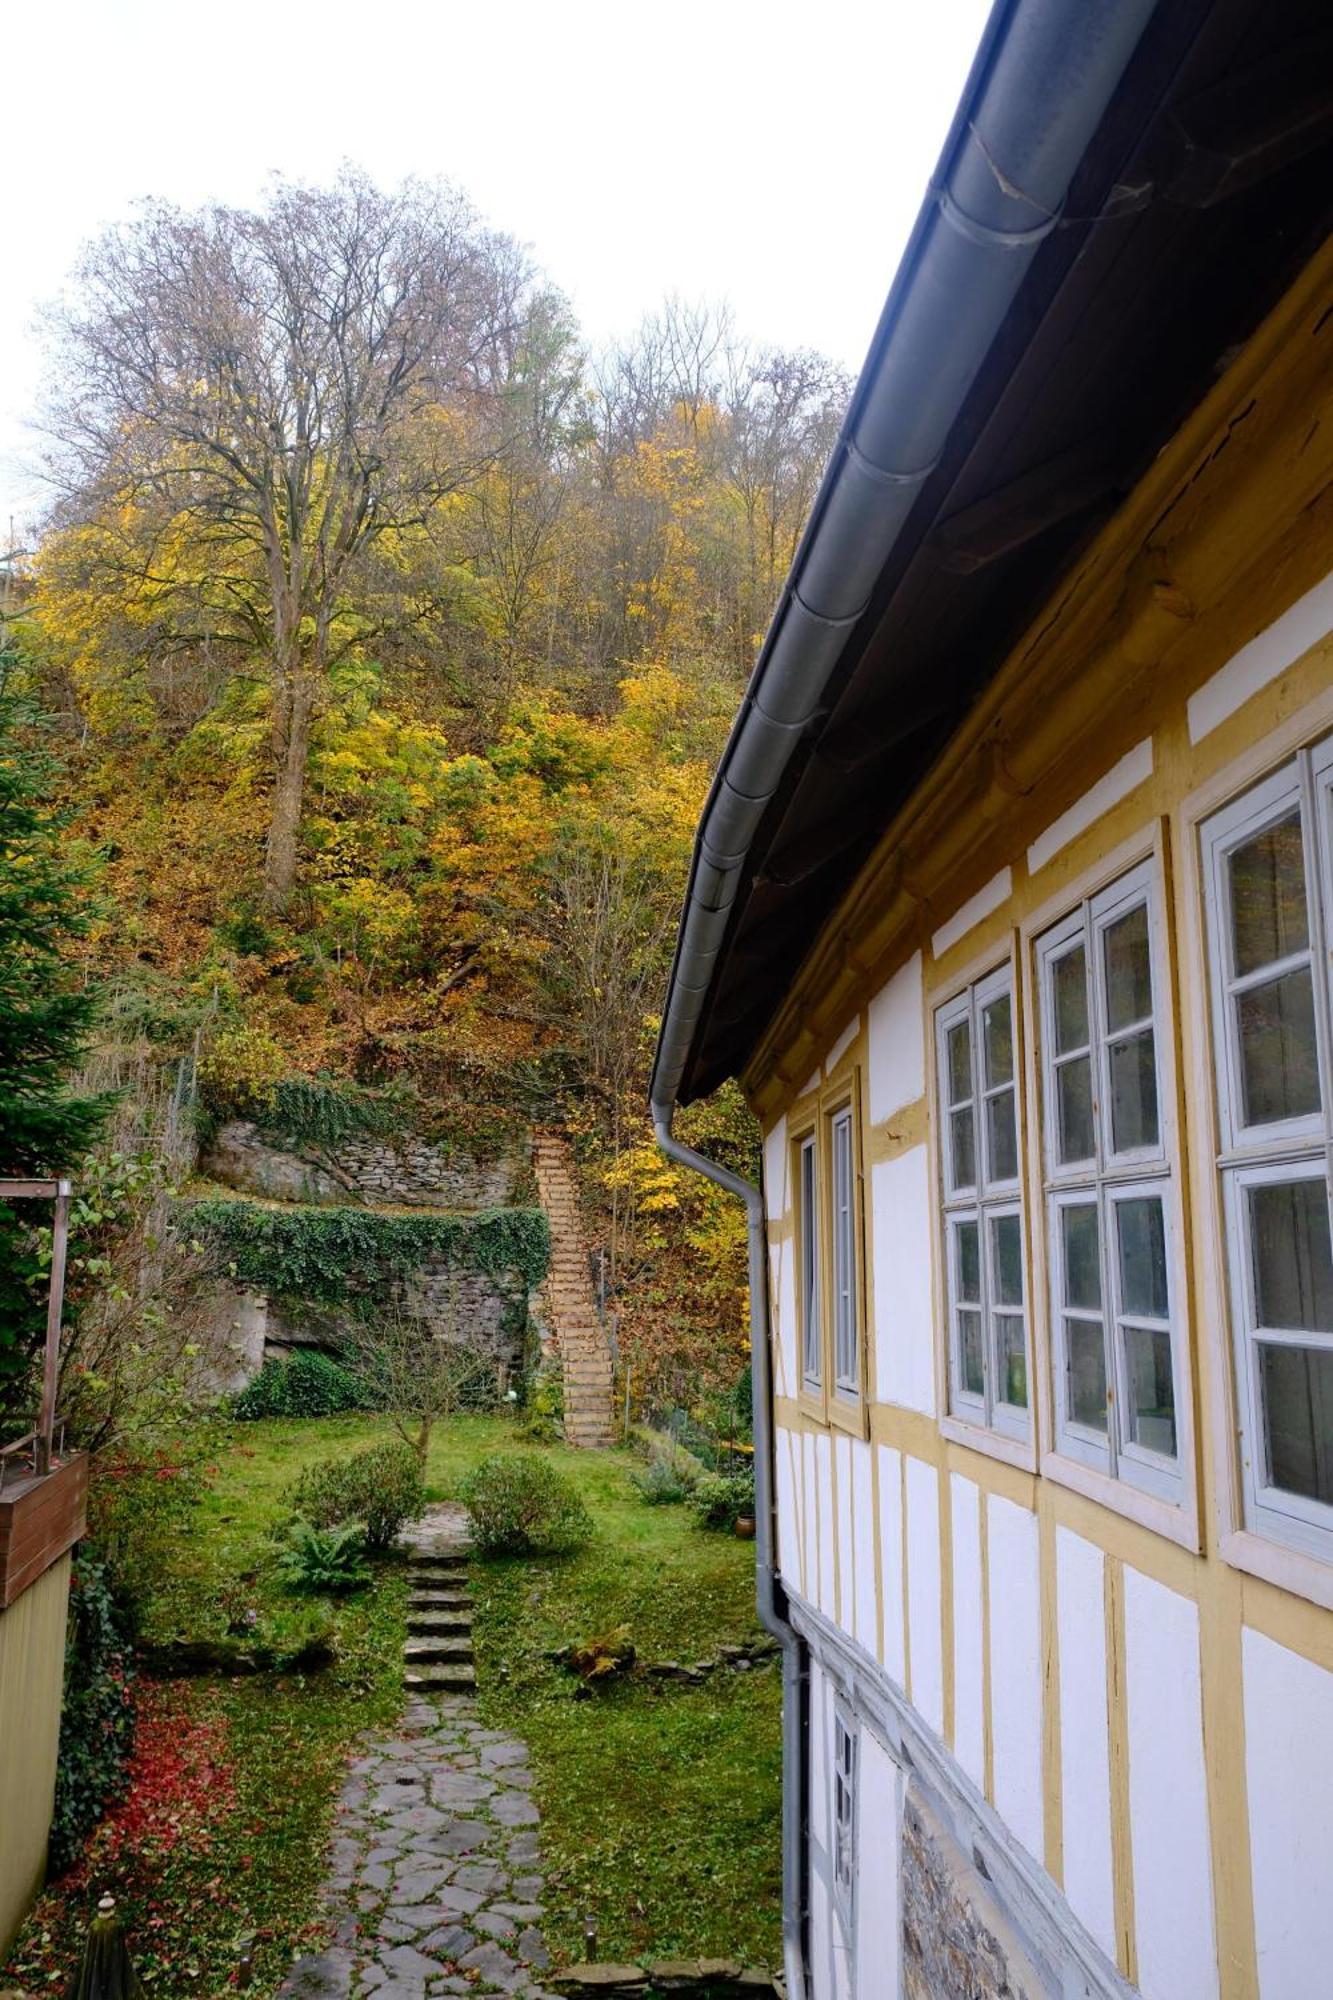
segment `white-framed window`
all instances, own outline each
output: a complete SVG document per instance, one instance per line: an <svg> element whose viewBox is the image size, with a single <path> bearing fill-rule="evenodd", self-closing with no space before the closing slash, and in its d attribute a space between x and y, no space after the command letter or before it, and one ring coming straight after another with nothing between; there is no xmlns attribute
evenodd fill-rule
<svg viewBox="0 0 1333 2000"><path fill-rule="evenodd" d="M850 1105L835 1112L829 1122L831 1165L831 1242L832 1246L834 1383L838 1394L856 1399L860 1393L858 1285L856 1215L856 1174L853 1117Z"/></svg>
<svg viewBox="0 0 1333 2000"><path fill-rule="evenodd" d="M797 1150L798 1173L797 1227L798 1231L798 1274L800 1289L800 1318L802 1342L802 1376L806 1387L817 1392L822 1388L822 1332L820 1308L819 1205L819 1184L816 1139L813 1133L799 1140Z"/></svg>
<svg viewBox="0 0 1333 2000"><path fill-rule="evenodd" d="M847 1937L854 1937L854 1893L857 1869L858 1791L857 1731L854 1722L835 1704L833 1715L832 1867L834 1899L843 1921Z"/></svg>
<svg viewBox="0 0 1333 2000"><path fill-rule="evenodd" d="M1201 828L1212 988L1221 1170L1235 1356L1238 1428L1246 1527L1309 1553L1333 1559L1333 1232L1330 1228L1330 1190L1333 1185L1333 1088L1328 941L1333 927L1333 738L1309 749L1210 819Z"/></svg>
<svg viewBox="0 0 1333 2000"><path fill-rule="evenodd" d="M947 1291L950 1404L955 1414L1021 1440L1029 1436L1028 1323L1025 1288L1017 1088L1015 1009L1011 968L1007 964L954 997L936 1012L936 1043L941 1136L940 1155L942 1220Z"/></svg>
<svg viewBox="0 0 1333 2000"><path fill-rule="evenodd" d="M1081 904L1036 941L1042 1016L1042 1082L1056 1440L1060 1452L1170 1502L1182 1500L1177 1419L1180 1330L1173 1297L1173 1245L1177 1224L1175 1182L1160 1052L1169 1032L1162 919L1156 863L1145 862Z"/></svg>

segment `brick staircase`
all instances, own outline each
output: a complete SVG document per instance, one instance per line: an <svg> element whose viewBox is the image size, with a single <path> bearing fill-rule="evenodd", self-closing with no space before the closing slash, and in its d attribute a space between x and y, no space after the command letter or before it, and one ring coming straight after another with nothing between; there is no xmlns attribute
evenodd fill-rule
<svg viewBox="0 0 1333 2000"><path fill-rule="evenodd" d="M551 1233L551 1266L544 1288L550 1324L562 1362L565 1436L569 1444L592 1448L606 1447L613 1442L612 1408L613 1372L610 1352L598 1317L579 1214L576 1188L565 1142L553 1133L540 1133L534 1136L533 1157L541 1203L547 1214Z"/></svg>

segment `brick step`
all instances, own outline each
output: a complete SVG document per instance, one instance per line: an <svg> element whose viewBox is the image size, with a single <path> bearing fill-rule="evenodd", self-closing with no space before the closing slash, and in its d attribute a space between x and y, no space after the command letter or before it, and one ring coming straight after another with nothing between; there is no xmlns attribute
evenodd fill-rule
<svg viewBox="0 0 1333 2000"><path fill-rule="evenodd" d="M410 1689L465 1694L476 1692L476 1672L471 1665L444 1663L415 1666L404 1671L404 1685Z"/></svg>
<svg viewBox="0 0 1333 2000"><path fill-rule="evenodd" d="M447 1662L470 1663L474 1655L470 1633L465 1635L412 1637L405 1641L403 1652L404 1662L410 1664L435 1664Z"/></svg>

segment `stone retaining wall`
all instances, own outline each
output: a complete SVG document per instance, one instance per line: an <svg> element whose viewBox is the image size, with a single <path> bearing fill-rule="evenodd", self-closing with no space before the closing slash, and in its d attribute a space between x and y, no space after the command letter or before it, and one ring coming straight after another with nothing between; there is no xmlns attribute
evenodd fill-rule
<svg viewBox="0 0 1333 2000"><path fill-rule="evenodd" d="M252 1121L236 1119L219 1126L202 1158L202 1172L225 1185L269 1199L319 1203L359 1202L372 1206L423 1206L468 1214L508 1204L523 1163L511 1153L489 1161L444 1149L411 1134L396 1142L368 1138L345 1141L334 1153L284 1147L270 1138Z"/></svg>

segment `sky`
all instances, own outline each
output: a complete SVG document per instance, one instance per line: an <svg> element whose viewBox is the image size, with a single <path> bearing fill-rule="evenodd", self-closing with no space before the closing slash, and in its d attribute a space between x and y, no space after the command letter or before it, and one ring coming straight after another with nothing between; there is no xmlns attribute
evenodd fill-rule
<svg viewBox="0 0 1333 2000"><path fill-rule="evenodd" d="M82 244L150 194L184 203L256 200L273 171L317 182L351 159L387 185L409 174L452 180L492 224L519 237L570 300L592 344L624 336L668 294L731 304L738 332L761 344L814 347L857 371L981 36L988 0L802 0L489 0L400 0L376 6L361 0L50 0L14 10L4 32L4 192L0 239L0 551L13 521L20 546L43 503L31 420L43 373L36 310L60 292Z"/></svg>

